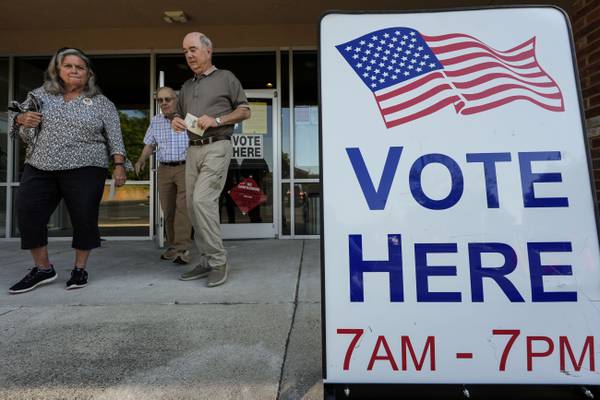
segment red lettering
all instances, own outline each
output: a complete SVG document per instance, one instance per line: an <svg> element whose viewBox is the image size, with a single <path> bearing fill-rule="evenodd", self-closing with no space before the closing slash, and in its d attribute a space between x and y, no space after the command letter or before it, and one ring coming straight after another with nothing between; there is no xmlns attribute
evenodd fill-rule
<svg viewBox="0 0 600 400"><path fill-rule="evenodd" d="M559 341L560 367L561 371L566 371L565 352L565 348L568 353L570 360L575 370L576 371L580 371L582 367L585 357L586 351L590 352L589 353L590 365L589 371L595 371L594 337L589 335L586 339L578 362L576 362L574 353L566 336L560 336Z"/></svg>
<svg viewBox="0 0 600 400"><path fill-rule="evenodd" d="M363 329L337 329L337 334L349 334L354 335L354 337L349 345L344 359L343 370L348 370L350 365L350 361L353 352L359 339L363 335L364 331Z"/></svg>
<svg viewBox="0 0 600 400"><path fill-rule="evenodd" d="M520 330L510 330L512 329L504 330L500 329L496 329L492 331L493 335L507 335L511 336L508 341L503 351L499 367L499 371L505 371L506 367L506 363L511 349L518 336L520 335Z"/></svg>
<svg viewBox="0 0 600 400"><path fill-rule="evenodd" d="M546 357L553 353L554 345L552 339L548 337L544 336L526 336L527 350L527 370L532 372L533 366L533 358L538 357ZM534 341L541 341L547 343L548 347L547 351L539 352L533 352L533 345Z"/></svg>
<svg viewBox="0 0 600 400"><path fill-rule="evenodd" d="M372 370L375 360L385 360L389 361L391 366L394 371L397 371L398 369L397 365L394 359L388 344L384 336L378 336L376 344L369 362L368 369L369 371ZM381 356L378 355L379 349L382 344L386 354Z"/></svg>
<svg viewBox="0 0 600 400"><path fill-rule="evenodd" d="M402 356L402 370L405 371L407 370L407 353L410 353L413 363L417 371L421 370L424 364L427 353L430 352L430 370L435 372L435 340L434 336L428 336L425 344L424 349L421 355L420 361L417 362L417 358L413 347L409 337L407 336L401 336Z"/></svg>

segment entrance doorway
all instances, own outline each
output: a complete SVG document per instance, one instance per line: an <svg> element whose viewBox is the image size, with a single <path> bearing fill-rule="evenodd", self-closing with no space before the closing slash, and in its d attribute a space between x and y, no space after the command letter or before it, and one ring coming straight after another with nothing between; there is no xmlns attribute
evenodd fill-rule
<svg viewBox="0 0 600 400"><path fill-rule="evenodd" d="M278 165L279 143L279 107L276 86L277 79L276 66L276 52L235 53L214 53L213 58L214 64L219 68L232 71L241 82L252 110L250 119L235 125L233 138L234 152L225 186L219 200L219 207L222 237L228 239L269 238L278 237L281 205L279 184L280 176ZM165 85L178 89L192 75L183 56L179 54L158 54L156 58L155 68L158 87ZM154 190L155 218L155 237L160 246L164 243L162 220L157 194Z"/></svg>
<svg viewBox="0 0 600 400"><path fill-rule="evenodd" d="M277 110L278 110L276 90L269 89L245 90L251 110L251 118L235 125L232 140L234 149L224 189L219 200L219 206L222 236L225 239L272 238L278 237L279 197L276 184L279 176L274 154L278 154L277 140L278 136ZM163 247L165 238L162 214L158 200L158 190L156 168L154 168L152 176L156 209L156 239L159 246ZM160 85L164 84L163 72L161 72Z"/></svg>
<svg viewBox="0 0 600 400"><path fill-rule="evenodd" d="M275 183L278 181L278 171L274 156L277 152L277 108L276 90L245 90L251 109L251 118L236 125L232 139L234 149L224 190L220 199L220 213L222 234L225 239L260 238L277 238L278 232L279 201Z"/></svg>

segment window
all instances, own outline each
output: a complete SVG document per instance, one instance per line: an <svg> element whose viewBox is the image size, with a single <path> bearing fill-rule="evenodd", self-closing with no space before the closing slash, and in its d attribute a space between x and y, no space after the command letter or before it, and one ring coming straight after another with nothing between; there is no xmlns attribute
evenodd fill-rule
<svg viewBox="0 0 600 400"><path fill-rule="evenodd" d="M234 73L241 83L244 89L259 89L274 88L276 84L276 61L274 52L262 52L256 53L219 53L213 54L213 63L217 68L229 70ZM184 82L192 77L193 74L187 65L183 54L169 54L167 55L158 55L156 59L157 71L164 71L165 81L165 85L171 87L176 90L179 90Z"/></svg>
<svg viewBox="0 0 600 400"><path fill-rule="evenodd" d="M293 56L294 124L295 128L294 137L294 179L319 178L319 162L318 111L318 83L317 56L315 52L294 52Z"/></svg>
<svg viewBox="0 0 600 400"><path fill-rule="evenodd" d="M150 70L150 59L148 55L139 56L90 56L97 78L97 82L103 94L115 104L120 115L122 132L128 157L134 163L139 156L143 147L143 138L149 122ZM149 236L149 203L150 187L147 171L138 178L133 172L129 172L127 185L117 190L115 196L109 199L109 188L107 184L100 210L100 220L101 234L109 236ZM28 92L42 85L44 73L51 57L23 57L15 59L15 100L24 101ZM72 236L72 229L68 213L62 201L52 216L49 223L49 236ZM23 171L24 159L24 145L17 140L14 161L14 180L18 182ZM13 236L19 236L15 215L13 219ZM13 204L17 201L15 192Z"/></svg>
<svg viewBox="0 0 600 400"><path fill-rule="evenodd" d="M7 118L8 114L7 111L9 91L9 87L8 83L9 77L9 63L7 58L0 58L0 235L5 237L6 231L6 196L7 190L6 186L7 178L7 157L8 153L7 128L8 123Z"/></svg>

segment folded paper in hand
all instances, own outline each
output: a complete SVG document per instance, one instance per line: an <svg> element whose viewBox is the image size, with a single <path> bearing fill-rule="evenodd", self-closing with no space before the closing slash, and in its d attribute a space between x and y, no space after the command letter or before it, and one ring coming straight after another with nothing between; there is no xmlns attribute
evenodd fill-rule
<svg viewBox="0 0 600 400"><path fill-rule="evenodd" d="M187 130L199 136L203 136L205 130L201 129L197 124L198 118L192 114L188 113L187 114L185 118L185 122L187 127Z"/></svg>

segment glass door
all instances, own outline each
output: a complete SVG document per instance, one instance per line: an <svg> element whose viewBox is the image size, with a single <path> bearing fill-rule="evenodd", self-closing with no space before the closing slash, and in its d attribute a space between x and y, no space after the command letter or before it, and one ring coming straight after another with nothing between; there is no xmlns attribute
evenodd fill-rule
<svg viewBox="0 0 600 400"><path fill-rule="evenodd" d="M278 217L278 195L275 184L278 180L278 172L274 156L278 154L277 141L277 105L276 90L245 90L251 109L251 118L236 125L232 136L233 154L225 186L220 198L220 216L223 239L272 238L277 237Z"/></svg>

